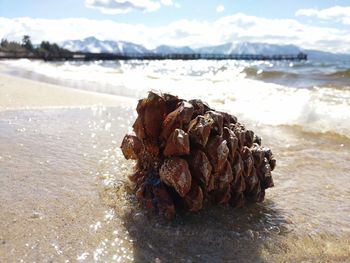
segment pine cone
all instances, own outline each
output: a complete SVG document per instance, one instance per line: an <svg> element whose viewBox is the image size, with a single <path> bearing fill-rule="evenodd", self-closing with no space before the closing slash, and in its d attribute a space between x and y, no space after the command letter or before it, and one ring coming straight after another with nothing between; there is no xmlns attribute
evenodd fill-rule
<svg viewBox="0 0 350 263"><path fill-rule="evenodd" d="M271 171L275 168L276 162L270 149L261 146L261 138L238 122L236 117L224 112L215 111L200 100L194 100L186 101L169 94L158 94L150 92L148 97L139 101L137 109L138 116L133 126L135 135L126 135L121 146L125 158L137 160L136 172L128 178L135 183L136 198L147 208L152 210L169 219L173 218L176 210L181 208L191 212L199 211L203 206L203 202L207 200L219 204L229 203L234 207L241 207L246 202L259 202L263 201L266 189L274 186Z"/></svg>

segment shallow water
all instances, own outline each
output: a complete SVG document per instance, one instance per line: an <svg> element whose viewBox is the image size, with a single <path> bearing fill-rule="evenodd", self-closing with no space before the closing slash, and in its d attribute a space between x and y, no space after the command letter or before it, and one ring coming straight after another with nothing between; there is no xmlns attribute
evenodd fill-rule
<svg viewBox="0 0 350 263"><path fill-rule="evenodd" d="M39 261L70 262L78 261L161 262L297 262L303 261L320 262L346 262L350 256L350 139L337 135L305 132L297 126L286 126L254 125L251 121L247 125L263 138L263 144L272 148L278 162L273 175L276 187L267 190L266 199L263 203L236 210L226 207L214 207L207 204L205 209L197 214L179 214L173 222L167 222L139 208L126 177L132 170L133 163L123 159L119 146L123 135L128 132L135 117L134 109L117 107L113 108L94 107L89 108L12 111L0 112L0 223L0 262L22 261L26 262Z"/></svg>

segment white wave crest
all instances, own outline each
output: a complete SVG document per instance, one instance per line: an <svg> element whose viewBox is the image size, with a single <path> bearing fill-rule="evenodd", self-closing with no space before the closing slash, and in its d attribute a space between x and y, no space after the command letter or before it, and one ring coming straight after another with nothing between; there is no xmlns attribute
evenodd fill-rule
<svg viewBox="0 0 350 263"><path fill-rule="evenodd" d="M81 88L139 98L145 96L148 90L157 90L163 92L169 92L188 99L199 98L209 103L212 107L232 113L244 120L250 120L255 123L273 125L298 125L307 131L318 132L331 132L340 134L350 138L350 89L323 88L315 87L311 89L302 89L261 82L244 78L244 68L252 65L247 62L207 61L197 61L183 62L179 61L119 62L100 62L78 63L67 62L57 63L49 63L22 59L18 60L0 62L7 66L36 73L60 81L68 80L78 82L85 82ZM268 62L256 62L260 63L270 63Z"/></svg>

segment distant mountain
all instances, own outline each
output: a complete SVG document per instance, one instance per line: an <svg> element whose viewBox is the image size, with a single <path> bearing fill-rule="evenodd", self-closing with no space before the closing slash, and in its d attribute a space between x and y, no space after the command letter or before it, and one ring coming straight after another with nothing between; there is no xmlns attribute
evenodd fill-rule
<svg viewBox="0 0 350 263"><path fill-rule="evenodd" d="M141 54L150 52L146 48L141 45L135 44L130 42L120 41L110 41L112 40L101 41L94 37L89 37L82 40L71 40L65 41L61 43L61 47L65 48L72 51L92 52L95 53L136 53Z"/></svg>
<svg viewBox="0 0 350 263"><path fill-rule="evenodd" d="M302 49L294 45L282 45L262 43L252 43L248 42L234 43L228 43L214 46L210 46L198 48L195 49L187 46L179 47L165 45L161 45L154 49L150 50L141 45L123 41L113 41L109 40L101 41L94 37L89 37L82 40L69 40L61 43L61 47L65 48L72 51L77 51L99 53L116 53L123 54L127 53L138 54L152 53L159 54L190 54L194 53L211 54L240 54L261 55L265 55L269 56L274 55L283 55L290 54L295 55L302 51L307 54L310 60L332 61L333 60L350 60L350 54L336 54L328 52L313 50Z"/></svg>
<svg viewBox="0 0 350 263"><path fill-rule="evenodd" d="M196 50L201 53L220 54L240 54L261 55L274 55L293 54L297 54L301 51L299 47L292 45L279 45L275 44L257 43L242 42L240 43L229 43L215 46L203 47Z"/></svg>
<svg viewBox="0 0 350 263"><path fill-rule="evenodd" d="M130 42L120 41L110 41L112 40L101 41L94 37L89 37L82 40L70 40L62 42L61 45L62 47L72 51L77 51L99 53L135 53L139 54L150 53L174 54L175 53L186 54L190 54L195 52L189 47L176 47L164 45L159 46L152 50L147 50L144 46L136 44Z"/></svg>
<svg viewBox="0 0 350 263"><path fill-rule="evenodd" d="M308 55L308 59L316 61L350 61L350 54L346 54L334 53L327 52L315 50L306 50L308 49L302 51Z"/></svg>
<svg viewBox="0 0 350 263"><path fill-rule="evenodd" d="M196 52L188 46L180 47L176 47L164 45L160 45L162 46L159 46L153 50L151 51L158 54L192 54Z"/></svg>

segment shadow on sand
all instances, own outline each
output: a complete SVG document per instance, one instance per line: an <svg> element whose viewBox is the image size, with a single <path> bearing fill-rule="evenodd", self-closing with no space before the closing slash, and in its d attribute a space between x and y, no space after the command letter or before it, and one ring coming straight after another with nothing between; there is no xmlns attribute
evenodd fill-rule
<svg viewBox="0 0 350 263"><path fill-rule="evenodd" d="M138 209L138 212L133 212L127 213L124 220L124 224L134 242L134 256L135 262L248 262L267 262L261 250L286 230L286 222L281 214L275 209L272 201L266 200L261 204L256 204L240 209L233 209L229 207L218 207L208 206L199 213L195 214L179 214L173 222L167 222L151 213L145 213L144 209Z"/></svg>

